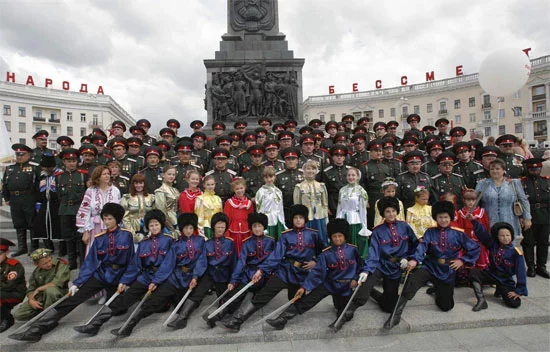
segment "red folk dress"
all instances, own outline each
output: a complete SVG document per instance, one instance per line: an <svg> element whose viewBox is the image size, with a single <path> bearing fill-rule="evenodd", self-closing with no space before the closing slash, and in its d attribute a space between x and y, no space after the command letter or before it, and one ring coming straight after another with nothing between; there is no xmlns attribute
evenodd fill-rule
<svg viewBox="0 0 550 352"><path fill-rule="evenodd" d="M480 242L473 230L473 222L465 218L469 211L470 210L465 207L455 212L455 219L452 225L463 229L466 236L474 241L480 245L481 251L478 259L475 264L474 268L482 270L486 268L489 264L489 252L487 248ZM482 208L477 206L472 213L473 218L481 223L488 232L490 232L490 221L487 212Z"/></svg>
<svg viewBox="0 0 550 352"><path fill-rule="evenodd" d="M228 233L229 237L233 239L236 251L239 256L241 251L243 240L250 236L250 230L248 226L248 214L253 213L254 211L254 206L251 200L246 197L240 198L233 196L225 202L224 209L224 213L229 217L229 228Z"/></svg>
<svg viewBox="0 0 550 352"><path fill-rule="evenodd" d="M198 189L194 191L189 188L181 192L178 200L179 208L180 213L194 213L195 209L195 201L198 196L202 195L202 190Z"/></svg>

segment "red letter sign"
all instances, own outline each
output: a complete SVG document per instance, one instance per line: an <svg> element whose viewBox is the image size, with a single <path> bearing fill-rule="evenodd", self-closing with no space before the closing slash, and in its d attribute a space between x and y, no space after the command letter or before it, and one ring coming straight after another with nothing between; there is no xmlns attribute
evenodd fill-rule
<svg viewBox="0 0 550 352"><path fill-rule="evenodd" d="M354 92L358 92L358 83L353 83L352 86L352 91Z"/></svg>
<svg viewBox="0 0 550 352"><path fill-rule="evenodd" d="M382 81L380 80L376 80L375 85L375 86L377 89L381 89L382 87Z"/></svg>
<svg viewBox="0 0 550 352"><path fill-rule="evenodd" d="M334 94L335 92L334 85L330 85L329 88L329 94Z"/></svg>
<svg viewBox="0 0 550 352"><path fill-rule="evenodd" d="M52 85L53 81L51 80L53 79L47 78L45 80L45 86L46 88Z"/></svg>
<svg viewBox="0 0 550 352"><path fill-rule="evenodd" d="M408 76L402 76L401 79L401 85L407 85L408 80L407 77Z"/></svg>
<svg viewBox="0 0 550 352"><path fill-rule="evenodd" d="M462 76L463 74L463 69L462 71L463 65L459 65L457 66L456 67L456 76L459 77L457 76Z"/></svg>
<svg viewBox="0 0 550 352"><path fill-rule="evenodd" d="M99 86L98 89L97 94L104 94L104 91L102 86Z"/></svg>
<svg viewBox="0 0 550 352"><path fill-rule="evenodd" d="M29 75L26 81L26 85L34 85L32 86L36 85L34 83L33 77L30 75Z"/></svg>
<svg viewBox="0 0 550 352"><path fill-rule="evenodd" d="M7 72L6 75L6 81L8 82L12 81L11 82L15 83L15 73L13 73Z"/></svg>
<svg viewBox="0 0 550 352"><path fill-rule="evenodd" d="M426 82L435 80L435 76L434 71L430 71L432 72L426 72Z"/></svg>
<svg viewBox="0 0 550 352"><path fill-rule="evenodd" d="M65 90L69 90L70 86L70 83L67 81L63 81L62 84L62 89Z"/></svg>

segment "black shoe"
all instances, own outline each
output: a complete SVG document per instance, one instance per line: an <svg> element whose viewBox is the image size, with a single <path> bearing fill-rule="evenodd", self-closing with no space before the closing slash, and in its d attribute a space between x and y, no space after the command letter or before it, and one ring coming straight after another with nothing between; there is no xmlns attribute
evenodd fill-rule
<svg viewBox="0 0 550 352"><path fill-rule="evenodd" d="M60 318L55 308L53 308L38 320L33 323L26 331L20 333L8 335L9 338L21 341L36 342L40 341L42 336L56 327Z"/></svg>
<svg viewBox="0 0 550 352"><path fill-rule="evenodd" d="M167 326L174 329L182 329L186 327L188 318L198 305L198 304L190 300L187 300L183 305L180 312L177 317L177 318L170 322Z"/></svg>
<svg viewBox="0 0 550 352"><path fill-rule="evenodd" d="M130 336L133 330L140 321L144 318L150 314L143 313L145 312L141 309L136 315L135 317L131 319L125 328L122 332L120 328L111 330L111 334L116 335L114 336L125 337Z"/></svg>
<svg viewBox="0 0 550 352"><path fill-rule="evenodd" d="M435 287L431 286L433 287L429 287L426 291L426 295L427 294L431 295L435 293Z"/></svg>
<svg viewBox="0 0 550 352"><path fill-rule="evenodd" d="M536 272L534 267L528 267L527 272L526 276L527 275L529 277L535 277L537 274L537 272Z"/></svg>
<svg viewBox="0 0 550 352"><path fill-rule="evenodd" d="M16 230L17 234L18 248L19 249L10 256L14 257L17 257L24 254L28 253L27 240L26 230Z"/></svg>
<svg viewBox="0 0 550 352"><path fill-rule="evenodd" d="M75 326L72 328L76 331L80 333L87 334L93 336L97 335L102 325L106 322L113 316L112 311L109 307L104 307L102 312L93 319L87 325Z"/></svg>
<svg viewBox="0 0 550 352"><path fill-rule="evenodd" d="M476 297L478 301L477 302L472 309L475 312L488 308L488 305L484 295L482 287L480 283L476 281L472 281L472 287L474 291Z"/></svg>
<svg viewBox="0 0 550 352"><path fill-rule="evenodd" d="M4 332L12 326L14 325L14 320L13 316L9 315L11 316L7 319L1 320L0 323L0 333Z"/></svg>
<svg viewBox="0 0 550 352"><path fill-rule="evenodd" d="M544 278L549 279L550 279L550 273L544 268L538 268L534 271L536 271L536 274Z"/></svg>
<svg viewBox="0 0 550 352"><path fill-rule="evenodd" d="M270 319L266 320L266 322L277 330L282 330L285 326L288 321L289 320L295 317L299 313L295 306L293 305L292 305L275 319Z"/></svg>
<svg viewBox="0 0 550 352"><path fill-rule="evenodd" d="M396 305L395 310L395 311L388 319L384 324L384 328L389 330L400 323L401 316L406 305L408 300L404 297L400 296Z"/></svg>
<svg viewBox="0 0 550 352"><path fill-rule="evenodd" d="M228 329L232 332L238 332L242 323L248 319L251 315L259 309L250 301L246 301L248 302L243 303L235 313L226 320L221 321L222 325Z"/></svg>
<svg viewBox="0 0 550 352"><path fill-rule="evenodd" d="M379 302L382 296L382 292L374 288L373 288L370 293L370 297L374 299L375 301Z"/></svg>

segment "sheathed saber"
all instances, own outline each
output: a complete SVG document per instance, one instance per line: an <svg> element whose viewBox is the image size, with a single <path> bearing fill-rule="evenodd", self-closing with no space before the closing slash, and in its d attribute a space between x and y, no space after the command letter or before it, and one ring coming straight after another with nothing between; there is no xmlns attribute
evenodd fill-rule
<svg viewBox="0 0 550 352"><path fill-rule="evenodd" d="M345 314L349 308L352 303L353 300L358 291L361 286L360 285L355 288L355 289L344 309L332 327L333 331L336 333L340 329L340 325L343 319Z"/></svg>
<svg viewBox="0 0 550 352"><path fill-rule="evenodd" d="M402 291L401 294L399 294L397 301L389 321L390 322L390 326L393 322L394 317L399 301L400 297L401 299ZM410 272L410 270L407 270L407 271L404 282L402 286L402 290L404 289L408 279Z"/></svg>
<svg viewBox="0 0 550 352"><path fill-rule="evenodd" d="M137 315L140 310L141 307L145 302L152 294L152 290L148 290L147 292L126 321L124 323L118 330L119 333L122 333L126 328L129 324L132 319Z"/></svg>
<svg viewBox="0 0 550 352"><path fill-rule="evenodd" d="M228 289L226 289L220 296L201 312L201 316L206 320L208 311L229 293L231 291Z"/></svg>
<svg viewBox="0 0 550 352"><path fill-rule="evenodd" d="M168 325L173 319L188 297L192 291L192 289L188 289L186 293L172 312L168 318L163 324L163 327L167 327Z"/></svg>
<svg viewBox="0 0 550 352"><path fill-rule="evenodd" d="M264 322L265 321L273 317L278 315L286 310L289 306L293 304L298 300L301 298L294 297L282 306L272 312L263 318L255 322L255 323L251 325L254 326Z"/></svg>
<svg viewBox="0 0 550 352"><path fill-rule="evenodd" d="M207 319L211 319L215 316L219 314L221 312L230 304L235 300L241 295L248 290L248 288L255 284L251 281L241 289L238 293L233 296L221 306L209 315L208 315Z"/></svg>
<svg viewBox="0 0 550 352"><path fill-rule="evenodd" d="M17 333L21 331L25 328L29 326L38 320L48 312L64 301L68 298L71 297L71 293L69 291L67 294L51 305L45 309L40 313L36 316L14 331L13 335L14 334Z"/></svg>
<svg viewBox="0 0 550 352"><path fill-rule="evenodd" d="M83 325L85 326L89 325L93 319L99 315L103 310L105 308L110 306L110 305L120 294L117 290L104 305L102 305L100 309Z"/></svg>

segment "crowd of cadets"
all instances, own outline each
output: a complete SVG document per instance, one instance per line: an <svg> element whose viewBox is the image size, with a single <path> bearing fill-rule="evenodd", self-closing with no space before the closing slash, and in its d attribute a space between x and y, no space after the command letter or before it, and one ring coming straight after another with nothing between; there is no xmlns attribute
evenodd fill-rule
<svg viewBox="0 0 550 352"><path fill-rule="evenodd" d="M536 168L541 160L531 159L526 162L511 149L517 139L512 135L499 136L495 146L484 146L480 140L462 141L467 131L458 126L447 132L449 121L441 118L432 126L419 129L420 116L413 114L406 119L410 127L402 139L395 134L398 122L377 122L369 133L365 117L355 122L352 115L343 116L341 123L330 121L320 130L321 120L313 120L298 130L296 120L273 124L269 118L261 118L257 130L246 131L247 121L235 121L232 132L225 134L226 126L223 122L213 122L214 139L202 132L204 122L196 120L190 125L194 132L188 137L178 137L179 121L171 119L161 131L159 141L147 134L152 124L143 119L128 129L132 137L123 138L127 128L122 121L113 121L109 137L100 129L94 129L91 136L82 137L80 149L74 149L74 140L65 136L57 138L62 150L56 155L57 163L64 168L56 178L61 199L59 215L70 224L74 219L93 168L102 164L119 166L113 183L123 194L128 192L128 181L137 173L144 175L146 187L150 193L162 185L162 167L172 164L176 169L175 188L181 192L187 190L187 175L193 171L216 181L214 193L224 204L233 196L236 176L244 179L246 194L251 201L264 183L264 167L271 166L276 171L274 184L280 191L288 230L280 233L277 241L263 233L268 230L267 216L248 212L248 228L253 236L236 243L224 234L231 231L231 219L222 213L212 215L208 240L194 234L208 219L200 219L194 214L182 212L177 222L181 236L175 240L164 232L165 217L161 211L146 213L144 223L150 234L137 246L136 258L131 233L119 227L124 211L119 205L107 204L101 213L108 232L98 234L70 291L72 296L22 333L10 337L33 342L57 325L58 320L99 290L106 289L109 295L129 289L89 324L74 329L92 335L113 315L122 314L147 292L155 292L123 331L113 330L114 335L128 335L140 320L152 313L166 310L166 301L178 301L188 289L193 291L170 327L183 329L189 316L211 288L220 296L227 287L235 295L237 285L254 281L253 298L246 301L242 297L206 323L212 328L219 319L227 328L237 331L245 320L267 303L283 288L288 288L288 298L299 302L268 323L281 330L289 319L310 309L325 296L332 295L338 315L344 310L352 290L359 286L361 290L346 314L346 321L372 295L387 313L398 307L385 325L388 329L398 324L405 305L426 282L433 282L437 305L444 311L452 309L455 271L465 264L473 265L479 256L480 245L449 224L463 205L462 191L475 188L478 181L489 177L489 163L497 157L504 160L508 177L521 178L533 209L541 213L539 242L548 241L549 180L526 173L528 168ZM481 284L496 284L507 306L519 307L519 295L527 295L523 254L510 243L515 235L511 227L501 223L493 225L492 236L483 231L470 214L466 214L481 241L490 253L489 272L472 270L470 277L478 302L473 310L487 308ZM5 170L3 182L3 197L10 205L19 243L15 256L27 253L26 232L34 213L34 194L40 174L41 156L56 153L46 148L47 130L35 133L36 149L15 143L16 163ZM350 235L350 226L345 219L335 219L340 189L348 184L346 177L351 167L361 170L360 184L368 193L368 228L373 230L367 259L361 258L356 247L345 242ZM316 231L304 228L310 210L306 206L293 204L294 187L305 179L301 167L312 159L321 167L317 177L327 188L329 222L326 230L332 245L323 251L325 245ZM397 219L400 211L415 205L415 189L428 189L433 218L438 227L427 229L421 242L408 224ZM400 269L407 269L407 275L419 262L424 265L412 272L409 284L398 299ZM6 308L20 302L22 297L10 298L10 306L2 302L2 328L8 329L13 320ZM383 197L383 185L389 178L396 187L396 197ZM2 292L4 298L4 282L9 283L11 271L2 269ZM373 287L378 279L384 279L384 294L378 293ZM0 248L3 255L13 243L6 241ZM19 264L14 259L2 260L2 266ZM385 221L374 226L375 212Z"/></svg>

